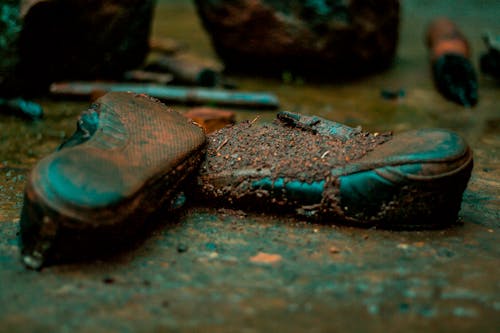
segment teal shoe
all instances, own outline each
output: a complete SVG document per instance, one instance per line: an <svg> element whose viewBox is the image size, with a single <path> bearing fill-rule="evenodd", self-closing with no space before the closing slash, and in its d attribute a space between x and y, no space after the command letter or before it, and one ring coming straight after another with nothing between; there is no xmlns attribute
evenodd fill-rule
<svg viewBox="0 0 500 333"><path fill-rule="evenodd" d="M397 135L369 133L321 118L281 112L274 123L261 125L246 122L220 130L209 137L207 157L198 176L199 196L211 202L263 211L286 212L328 223L344 223L365 226L377 226L389 228L432 228L445 226L456 221L460 207L463 193L469 180L473 164L472 153L465 141L455 133L441 129L416 130Z"/></svg>
<svg viewBox="0 0 500 333"><path fill-rule="evenodd" d="M198 168L204 155L206 138L202 129L178 113L169 109L161 103L147 96L128 93L111 93L102 97L80 116L75 134L61 146L59 150L38 162L27 179L24 203L21 216L21 234L22 260L27 267L37 269L54 259L68 260L77 257L89 257L108 254L121 244L130 245L136 234L142 229L147 218L161 207L173 204L181 186Z"/></svg>

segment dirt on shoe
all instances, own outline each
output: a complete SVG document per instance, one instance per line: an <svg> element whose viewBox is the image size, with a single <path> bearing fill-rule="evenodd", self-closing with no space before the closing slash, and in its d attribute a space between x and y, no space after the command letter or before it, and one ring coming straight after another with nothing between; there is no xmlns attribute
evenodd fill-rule
<svg viewBox="0 0 500 333"><path fill-rule="evenodd" d="M216 174L246 170L269 170L269 176L276 179L281 177L308 182L322 180L329 174L332 168L340 167L353 161L357 160L391 138L391 133L377 134L377 135L361 131L353 137L348 138L345 142L333 137L316 134L306 129L298 130L294 127L283 125L279 119L273 123L261 125L246 121L234 126L225 128L210 136L207 153L208 157L202 168L202 175Z"/></svg>
<svg viewBox="0 0 500 333"><path fill-rule="evenodd" d="M308 203L308 197L296 197L285 194L271 197L267 190L257 190L252 186L253 182L263 178L270 179L271 183L281 178L285 182L297 181L309 184L322 181L329 177L332 169L346 165L361 158L378 146L391 139L391 133L372 134L358 130L353 131L353 135L343 138L327 135L318 135L315 130L299 123L291 125L278 119L271 124L257 124L247 121L231 127L227 127L211 135L208 140L207 157L201 168L199 179L202 196L224 203L237 201L244 206L275 211L289 211ZM255 197L263 199L255 201Z"/></svg>

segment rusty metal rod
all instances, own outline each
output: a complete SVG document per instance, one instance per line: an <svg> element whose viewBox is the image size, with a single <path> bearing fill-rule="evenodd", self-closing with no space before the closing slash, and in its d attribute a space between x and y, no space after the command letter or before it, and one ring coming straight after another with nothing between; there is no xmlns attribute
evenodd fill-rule
<svg viewBox="0 0 500 333"><path fill-rule="evenodd" d="M274 94L262 92L247 92L229 91L220 89L200 88L192 88L176 86L165 86L154 84L114 83L108 82L93 82L76 81L70 82L53 83L50 88L50 92L54 95L62 96L83 97L88 97L95 92L134 92L140 94L146 94L166 102L188 104L211 104L256 109L276 109L280 106L278 99Z"/></svg>

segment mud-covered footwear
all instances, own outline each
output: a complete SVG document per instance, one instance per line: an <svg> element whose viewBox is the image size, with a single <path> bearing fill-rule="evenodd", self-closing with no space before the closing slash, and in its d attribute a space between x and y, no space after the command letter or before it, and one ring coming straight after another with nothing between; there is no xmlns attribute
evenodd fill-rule
<svg viewBox="0 0 500 333"><path fill-rule="evenodd" d="M163 205L174 199L182 182L198 168L204 155L206 138L201 128L178 113L170 110L158 101L146 96L127 93L109 93L98 100L79 118L77 131L58 151L41 160L30 173L26 186L24 204L21 216L21 238L23 263L30 268L39 268L51 259L89 252L102 245L112 248L116 241L125 241L142 227L146 217Z"/></svg>
<svg viewBox="0 0 500 333"><path fill-rule="evenodd" d="M261 125L247 122L223 129L209 136L207 157L203 164L198 178L199 196L222 204L264 210L291 212L329 223L344 223L392 228L419 228L440 227L456 221L461 202L472 168L472 153L466 142L453 132L440 129L417 130L397 135L370 133L316 117L308 117L281 111L274 123Z"/></svg>

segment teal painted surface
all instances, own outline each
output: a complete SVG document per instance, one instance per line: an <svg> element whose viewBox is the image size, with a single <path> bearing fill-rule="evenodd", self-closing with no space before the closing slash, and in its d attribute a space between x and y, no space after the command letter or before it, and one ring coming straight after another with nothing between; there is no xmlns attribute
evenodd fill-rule
<svg viewBox="0 0 500 333"><path fill-rule="evenodd" d="M286 191L286 197L292 200L296 200L305 205L321 202L325 181L319 181L310 183L294 180L286 181L285 179L281 178L274 180L268 177L265 178L252 182L252 189L263 189L269 191L273 197L274 196L279 197L283 191Z"/></svg>

